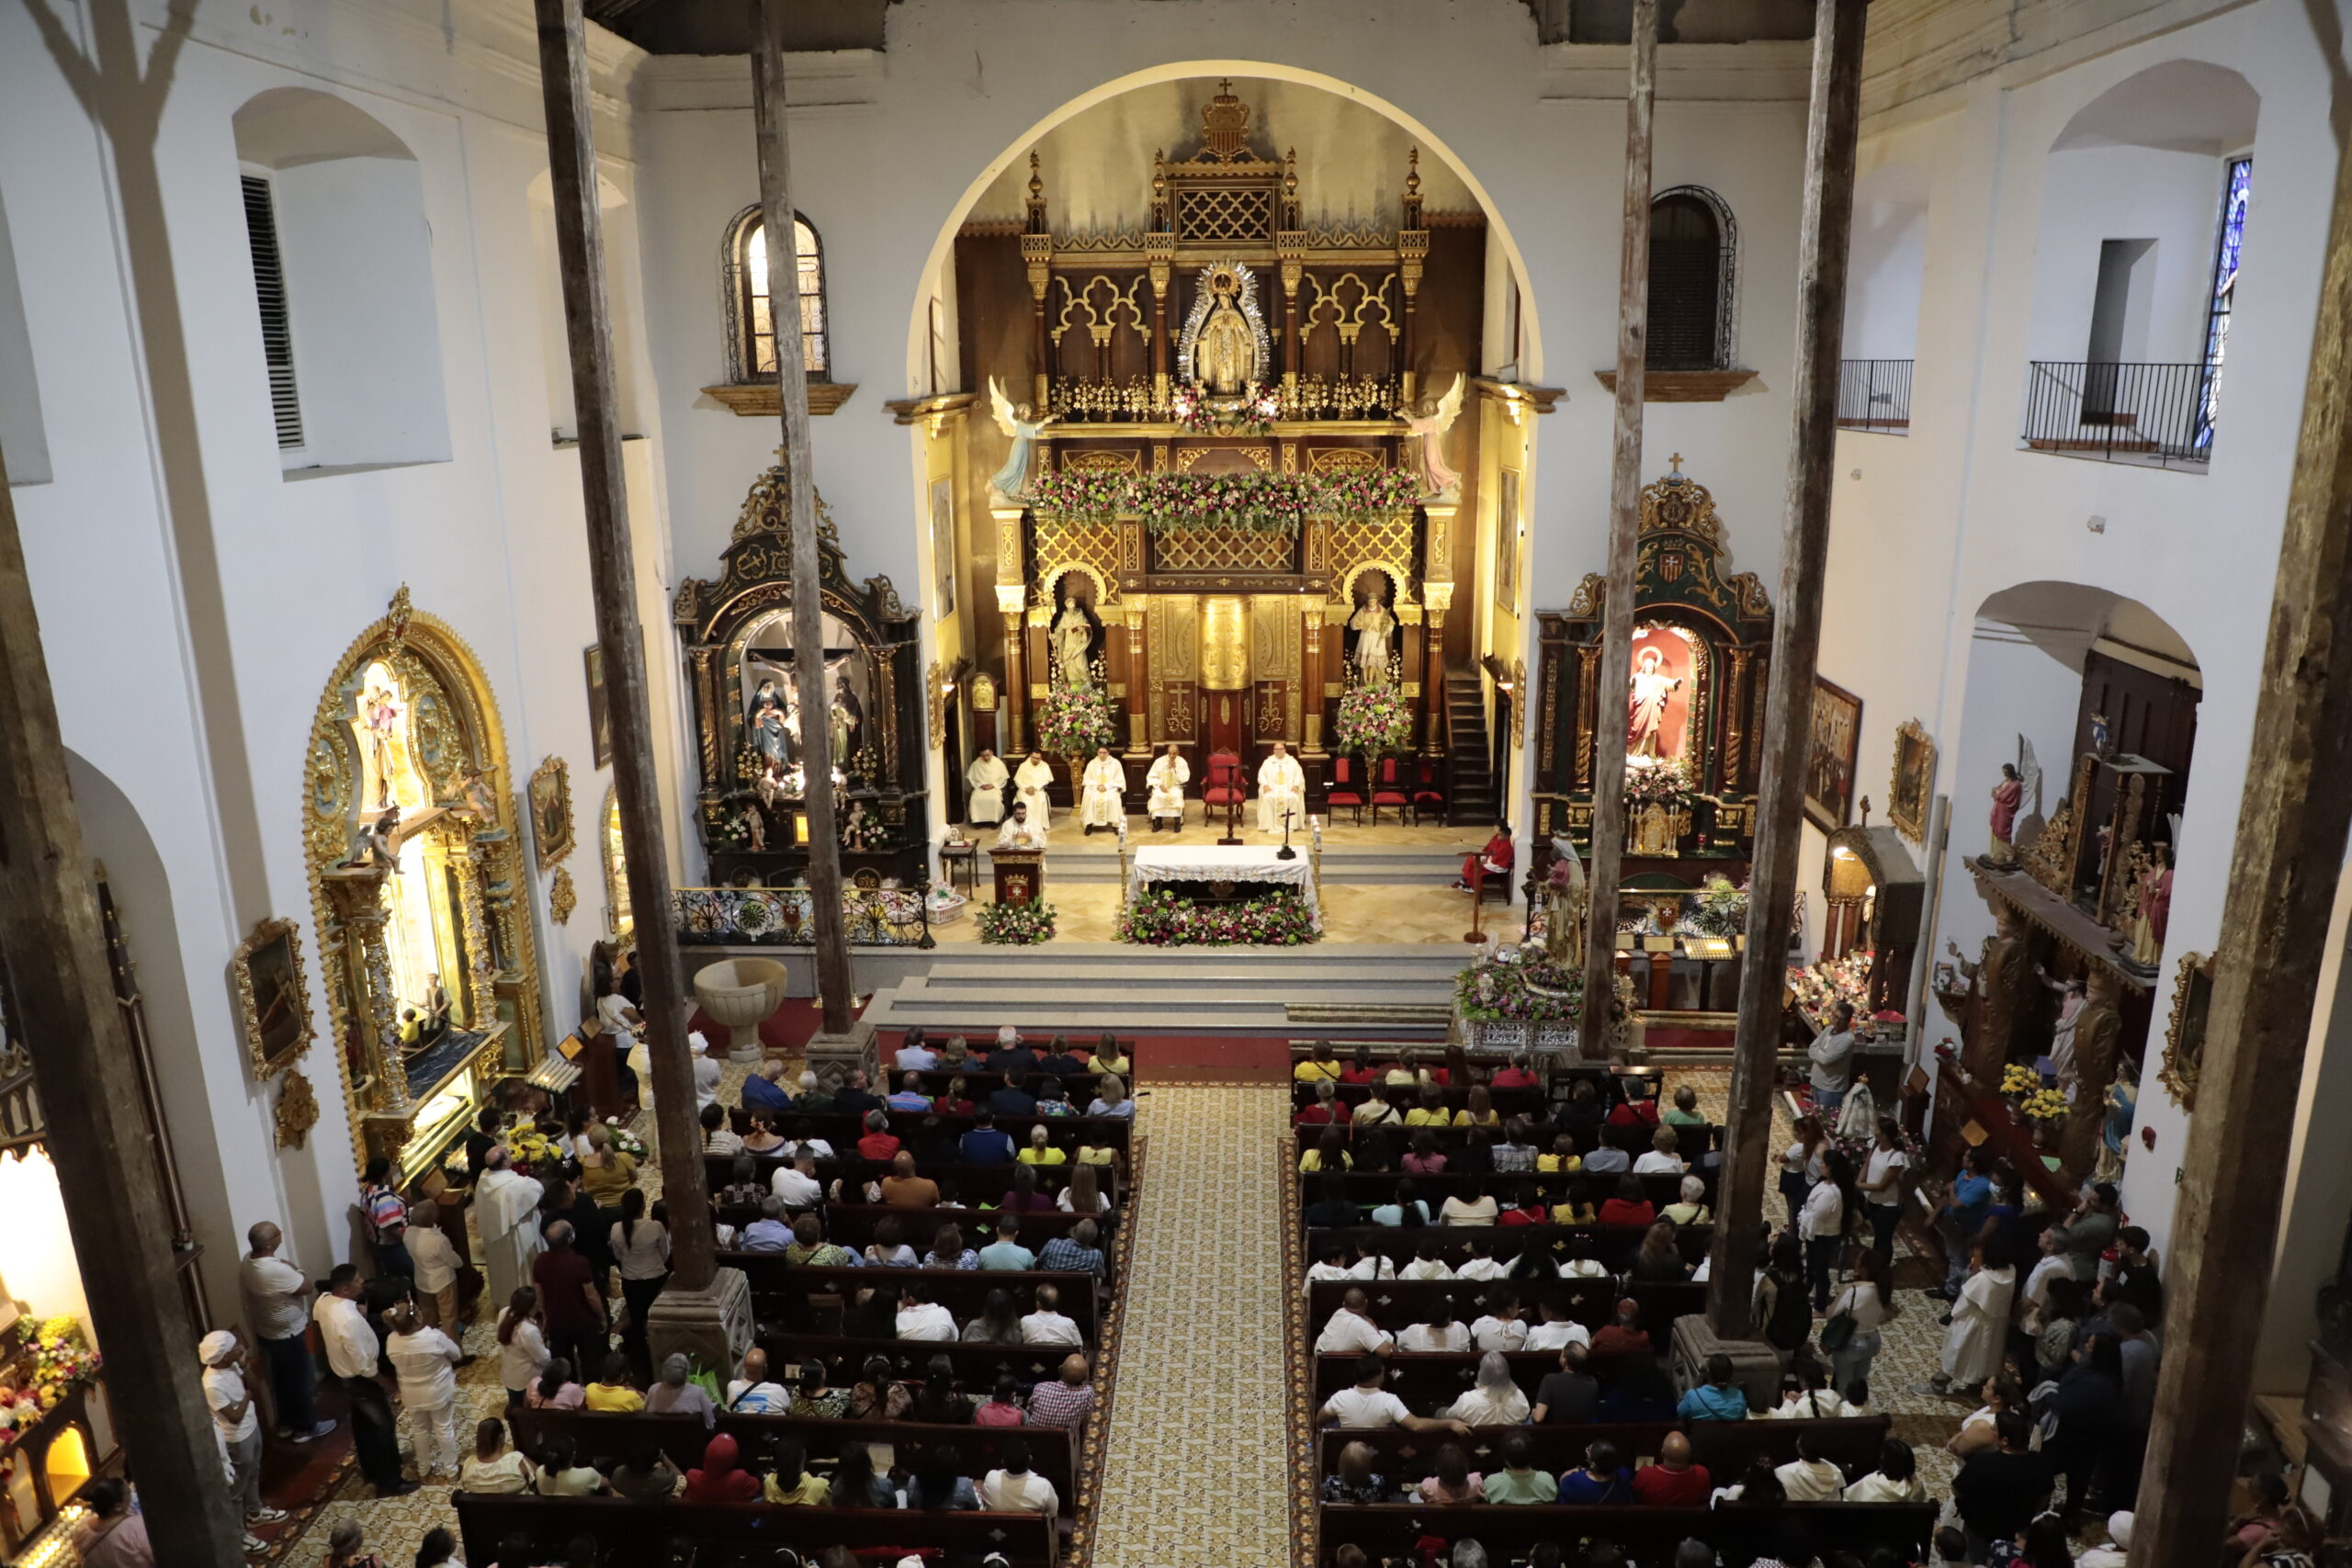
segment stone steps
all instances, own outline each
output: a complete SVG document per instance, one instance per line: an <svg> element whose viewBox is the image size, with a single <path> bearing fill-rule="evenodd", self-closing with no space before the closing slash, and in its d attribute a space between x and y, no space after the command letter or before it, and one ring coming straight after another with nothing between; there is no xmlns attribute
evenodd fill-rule
<svg viewBox="0 0 2352 1568"><path fill-rule="evenodd" d="M1468 846L1403 845L1326 847L1320 871L1325 885L1426 886L1448 884L1457 874ZM1066 844L1058 829L1046 863L1046 885L1115 885L1121 876L1114 839L1104 833ZM1130 848L1181 842L1197 845L1215 837L1193 824L1181 840L1165 833L1130 832ZM979 872L982 886L989 886L992 873L984 849Z"/></svg>

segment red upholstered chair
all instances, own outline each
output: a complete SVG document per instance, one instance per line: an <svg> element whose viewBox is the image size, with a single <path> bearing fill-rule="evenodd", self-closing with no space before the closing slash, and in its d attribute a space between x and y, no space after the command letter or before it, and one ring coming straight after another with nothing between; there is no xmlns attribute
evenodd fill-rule
<svg viewBox="0 0 2352 1568"><path fill-rule="evenodd" d="M1212 819L1219 807L1227 808L1229 832L1231 823L1238 820L1238 811L1247 791L1239 756L1228 751L1217 751L1209 758L1207 777L1203 793L1205 818Z"/></svg>
<svg viewBox="0 0 2352 1568"><path fill-rule="evenodd" d="M1423 758L1417 760L1410 801L1414 822L1418 825L1425 812L1434 812L1443 818L1447 799L1437 759Z"/></svg>
<svg viewBox="0 0 2352 1568"><path fill-rule="evenodd" d="M1384 806L1396 808L1400 826L1410 800L1405 785L1404 766L1396 757L1384 757L1379 761L1374 774L1370 800L1374 823L1377 825L1379 811Z"/></svg>
<svg viewBox="0 0 2352 1568"><path fill-rule="evenodd" d="M1355 758L1333 757L1326 790L1325 803L1329 811L1335 816L1338 809L1346 808L1353 812L1355 820L1360 826L1366 799L1357 770Z"/></svg>

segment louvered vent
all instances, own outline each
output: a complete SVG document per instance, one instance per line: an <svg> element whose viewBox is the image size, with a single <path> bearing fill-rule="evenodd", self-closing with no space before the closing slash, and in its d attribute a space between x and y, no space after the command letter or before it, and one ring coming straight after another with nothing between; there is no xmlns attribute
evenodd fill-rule
<svg viewBox="0 0 2352 1568"><path fill-rule="evenodd" d="M304 439L290 334L290 319L268 179L247 175L242 177L243 202L278 446L282 448L300 447Z"/></svg>

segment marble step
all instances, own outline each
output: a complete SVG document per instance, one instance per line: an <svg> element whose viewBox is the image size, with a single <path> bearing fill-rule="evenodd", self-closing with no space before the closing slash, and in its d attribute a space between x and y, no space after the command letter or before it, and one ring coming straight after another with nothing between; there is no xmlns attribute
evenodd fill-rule
<svg viewBox="0 0 2352 1568"><path fill-rule="evenodd" d="M1320 872L1325 885L1420 886L1449 882L1457 874L1465 848L1438 845L1326 847ZM1046 884L1115 885L1121 878L1114 840L1103 832L1065 844L1058 826L1046 863ZM1182 837L1131 830L1130 848L1182 843L1196 845L1214 840L1215 834L1193 821ZM982 851L979 874L984 888L991 876L987 851ZM1260 841L1254 834L1245 834L1252 843Z"/></svg>

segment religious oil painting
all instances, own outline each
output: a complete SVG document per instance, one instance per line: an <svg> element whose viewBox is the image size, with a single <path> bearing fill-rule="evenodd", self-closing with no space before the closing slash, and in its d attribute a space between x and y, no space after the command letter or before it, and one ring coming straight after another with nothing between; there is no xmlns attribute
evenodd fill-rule
<svg viewBox="0 0 2352 1568"><path fill-rule="evenodd" d="M232 958L232 974L243 1031L256 1077L266 1081L299 1058L314 1036L300 959L299 929L292 920L273 919L262 920Z"/></svg>
<svg viewBox="0 0 2352 1568"><path fill-rule="evenodd" d="M2195 1111L2212 995L2213 964L2211 956L2189 953L2181 958L2159 1071L2159 1079L2185 1111Z"/></svg>
<svg viewBox="0 0 2352 1568"><path fill-rule="evenodd" d="M1857 695L1816 676L1805 765L1804 807L1806 817L1826 832L1846 826L1850 813L1858 753L1861 701Z"/></svg>
<svg viewBox="0 0 2352 1568"><path fill-rule="evenodd" d="M583 650L586 690L592 738L593 765L600 770L611 764L613 753L611 723L608 707L602 645L594 644Z"/></svg>
<svg viewBox="0 0 2352 1568"><path fill-rule="evenodd" d="M571 852L575 843L567 766L562 758L550 756L542 762L530 780L528 795L538 870L548 871Z"/></svg>
<svg viewBox="0 0 2352 1568"><path fill-rule="evenodd" d="M945 476L933 479L930 491L931 525L934 575L934 617L944 621L956 609L956 548L952 480Z"/></svg>
<svg viewBox="0 0 2352 1568"><path fill-rule="evenodd" d="M1504 468L1498 470L1498 502L1496 512L1494 576L1494 602L1498 608L1516 615L1521 522L1521 475L1518 469Z"/></svg>
<svg viewBox="0 0 2352 1568"><path fill-rule="evenodd" d="M1914 842L1924 842L1929 800L1933 790L1938 749L1917 720L1906 720L1898 728L1889 799L1888 818L1897 830Z"/></svg>
<svg viewBox="0 0 2352 1568"><path fill-rule="evenodd" d="M1683 759L1688 755L1697 661L1691 634L1678 626L1649 624L1637 626L1632 645L1630 685L1627 690L1627 755L1663 760Z"/></svg>

